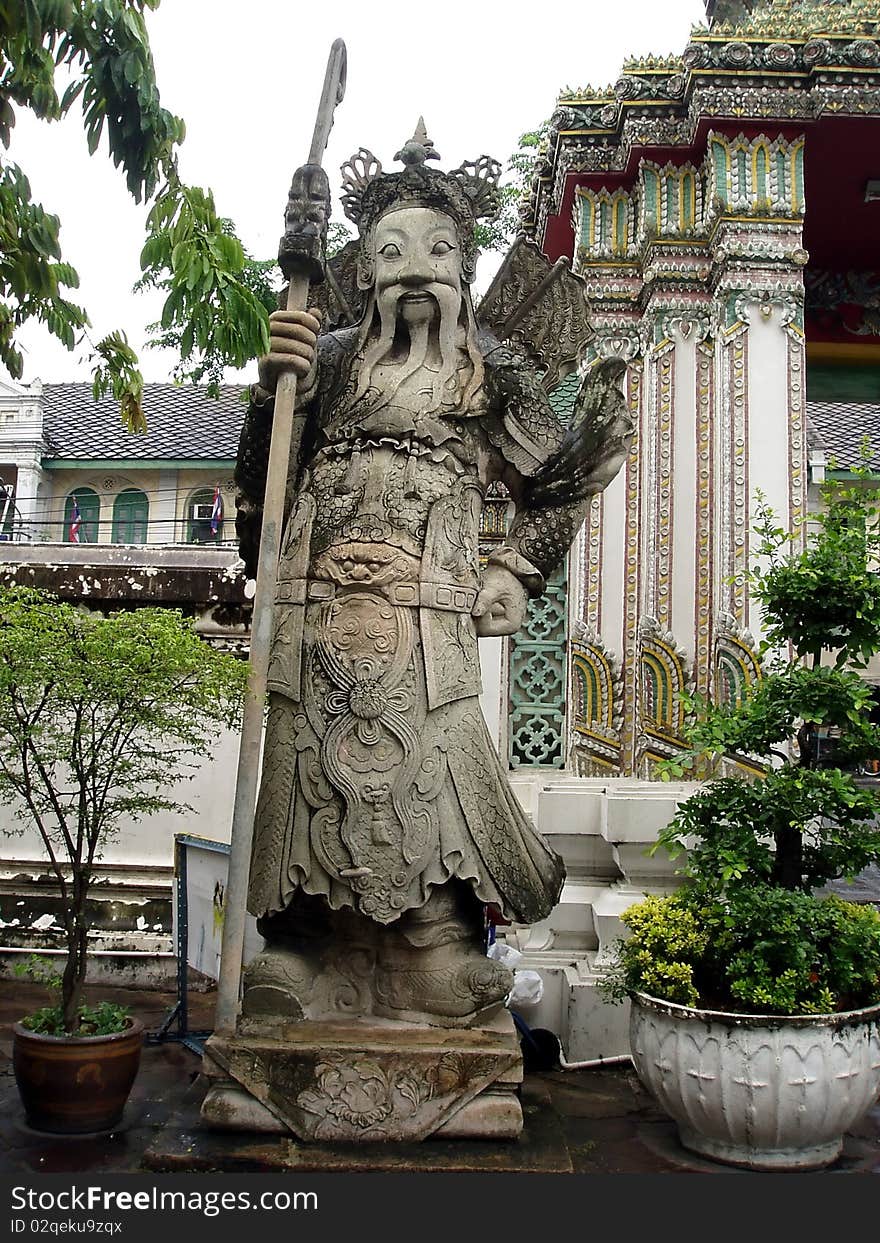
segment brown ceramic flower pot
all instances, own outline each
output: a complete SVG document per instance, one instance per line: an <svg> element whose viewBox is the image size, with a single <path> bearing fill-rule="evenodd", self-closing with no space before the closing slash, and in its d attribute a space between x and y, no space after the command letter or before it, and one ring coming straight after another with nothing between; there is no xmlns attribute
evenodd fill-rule
<svg viewBox="0 0 880 1243"><path fill-rule="evenodd" d="M143 1039L143 1023L131 1017L127 1030L109 1035L79 1037L47 1035L30 1031L19 1023L14 1024L13 1061L15 1075L28 1123L34 1128L55 1133L76 1134L110 1129L119 1123L139 1066Z"/></svg>

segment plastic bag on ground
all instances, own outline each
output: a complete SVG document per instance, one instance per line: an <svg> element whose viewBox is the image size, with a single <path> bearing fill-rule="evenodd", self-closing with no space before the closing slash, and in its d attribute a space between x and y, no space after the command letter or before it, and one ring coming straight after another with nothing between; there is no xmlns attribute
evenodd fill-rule
<svg viewBox="0 0 880 1243"><path fill-rule="evenodd" d="M512 946L496 941L488 949L487 956L505 966L513 972L513 984L505 1003L508 1008L515 1008L537 1004L542 999L544 987L543 980L538 972L526 969L517 969L519 964L523 959L523 954Z"/></svg>
<svg viewBox="0 0 880 1243"><path fill-rule="evenodd" d="M510 1008L535 1005L541 1001L544 989L544 983L540 974L532 970L519 970L514 972L513 986L506 1000L506 1005Z"/></svg>

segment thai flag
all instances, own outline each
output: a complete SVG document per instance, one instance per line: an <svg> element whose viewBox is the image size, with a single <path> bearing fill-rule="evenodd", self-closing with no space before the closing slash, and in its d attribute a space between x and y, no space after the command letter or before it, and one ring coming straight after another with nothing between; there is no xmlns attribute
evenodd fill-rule
<svg viewBox="0 0 880 1243"><path fill-rule="evenodd" d="M220 529L222 522L222 507L221 492L219 484L215 488L210 530L212 535L217 535Z"/></svg>
<svg viewBox="0 0 880 1243"><path fill-rule="evenodd" d="M80 541L80 529L82 524L82 520L78 505L77 497L73 496L73 506L69 528L69 542L78 544Z"/></svg>

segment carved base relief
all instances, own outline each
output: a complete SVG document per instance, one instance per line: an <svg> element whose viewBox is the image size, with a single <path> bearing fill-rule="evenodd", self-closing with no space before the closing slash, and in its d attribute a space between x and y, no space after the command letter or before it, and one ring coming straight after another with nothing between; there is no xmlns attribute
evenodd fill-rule
<svg viewBox="0 0 880 1243"><path fill-rule="evenodd" d="M230 1039L214 1036L207 1043L208 1069L218 1076L203 1104L202 1115L207 1124L225 1129L288 1132L307 1142L371 1142L418 1141L440 1132L446 1137L516 1138L522 1127L522 1114L516 1092L522 1077L521 1057L512 1019L506 1011L486 1027L464 1031L443 1031L378 1020L354 1021L348 1024L311 1022L285 1024L273 1037L240 1033Z"/></svg>

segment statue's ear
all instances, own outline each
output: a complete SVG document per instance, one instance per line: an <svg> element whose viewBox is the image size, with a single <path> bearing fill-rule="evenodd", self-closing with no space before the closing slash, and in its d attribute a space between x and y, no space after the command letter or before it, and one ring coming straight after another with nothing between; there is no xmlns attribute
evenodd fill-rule
<svg viewBox="0 0 880 1243"><path fill-rule="evenodd" d="M362 256L358 259L356 280L358 288L363 291L369 290L373 286L374 280L374 265Z"/></svg>
<svg viewBox="0 0 880 1243"><path fill-rule="evenodd" d="M359 290L364 291L372 288L375 278L375 264L373 252L374 236L374 229L370 228L366 234L360 238L357 247L356 283Z"/></svg>

